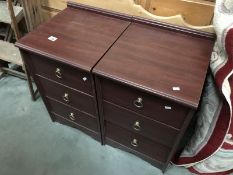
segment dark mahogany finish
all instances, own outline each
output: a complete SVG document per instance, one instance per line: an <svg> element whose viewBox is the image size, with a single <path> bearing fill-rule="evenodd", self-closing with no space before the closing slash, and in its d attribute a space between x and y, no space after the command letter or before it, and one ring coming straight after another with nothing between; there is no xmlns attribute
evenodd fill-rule
<svg viewBox="0 0 233 175"><path fill-rule="evenodd" d="M175 141L175 139L178 133L178 130L174 129L145 117L133 112L115 105L107 102L103 102L104 114L106 121L108 121L120 126L131 131L147 137L151 139L168 147L172 147Z"/></svg>
<svg viewBox="0 0 233 175"><path fill-rule="evenodd" d="M68 66L64 64L54 61L52 61L43 57L36 55L32 55L30 59L33 67L36 74L47 78L68 86L91 95L93 95L93 92L90 73L78 69L71 66Z"/></svg>
<svg viewBox="0 0 233 175"><path fill-rule="evenodd" d="M64 103L68 105L73 107L90 114L93 115L95 115L95 104L94 99L93 97L67 87L57 83L53 82L52 81L41 77L37 77L37 80L42 86L43 91L45 96L56 100ZM67 95L67 97L63 97L65 96L66 93Z"/></svg>
<svg viewBox="0 0 233 175"><path fill-rule="evenodd" d="M180 142L194 114L198 107L214 41L214 36L201 32L125 15L73 3L69 3L67 8L52 19L24 37L15 45L19 47L27 67L33 77L52 120L81 130L104 144L108 144L133 153L156 166L164 171L177 150Z"/></svg>
<svg viewBox="0 0 233 175"><path fill-rule="evenodd" d="M57 15L48 22L41 25L35 30L31 32L25 37L22 38L16 45L22 49L37 53L58 61L69 64L80 69L90 72L93 67L105 53L127 27L130 23L129 21L123 20L108 16L87 11L80 8L78 9L74 7L69 7L64 10ZM58 38L55 42L51 41L47 39L51 36Z"/></svg>
<svg viewBox="0 0 233 175"><path fill-rule="evenodd" d="M163 123L179 129L181 128L186 117L189 111L189 108L183 105L178 104L168 100L155 96L153 96L137 89L133 89L129 87L125 86L123 86L120 84L113 81L110 81L105 79L101 79L101 84L102 94L103 100L105 100L121 106L134 111L142 115L144 115L148 117ZM143 106L142 108L139 108L134 105L134 101L138 99L136 98L142 98L142 102Z"/></svg>
<svg viewBox="0 0 233 175"><path fill-rule="evenodd" d="M78 110L74 108L68 107L70 106L65 106L65 105L57 101L49 99L46 100L48 100L48 104L50 105L52 113L56 114L59 116L61 116L68 120L84 127L88 128L93 131L96 132L98 132L98 127L96 121L96 120L93 116L89 115L88 114Z"/></svg>
<svg viewBox="0 0 233 175"><path fill-rule="evenodd" d="M193 108L197 108L199 103L206 74L213 46L213 41L208 39L191 36L181 33L170 31L153 26L137 23L132 23L120 38L106 54L98 65L94 69L94 73L134 86L138 87L156 95L171 99L172 100L184 104ZM179 87L181 91L174 91L172 87Z"/></svg>
<svg viewBox="0 0 233 175"><path fill-rule="evenodd" d="M154 158L159 161L165 163L167 160L169 153L170 149L155 142L140 135L129 131L112 124L108 123L106 123L106 137L113 140L118 142L126 146L131 149L135 150L141 153ZM135 138L137 140L137 144L133 146L132 142Z"/></svg>
<svg viewBox="0 0 233 175"><path fill-rule="evenodd" d="M129 25L131 17L115 14L110 15L106 12L101 13L96 9L89 10L84 6L70 3L67 8L48 22L43 24L16 43L16 46L19 47L27 67L33 77L50 115L52 120L62 123L81 130L98 140L101 141L101 137L95 89L93 78L91 72L93 68L101 58L115 42ZM70 117L71 113L79 117Z"/></svg>
<svg viewBox="0 0 233 175"><path fill-rule="evenodd" d="M54 113L51 113L51 114L55 121L60 123L63 124L67 125L82 131L84 132L93 138L101 142L101 139L99 135L99 131L97 132L92 132L94 131L89 128L87 128L82 125L80 125L72 121L67 119L67 118L60 116Z"/></svg>
<svg viewBox="0 0 233 175"><path fill-rule="evenodd" d="M199 32L151 21L133 17L131 24L93 69L95 78L101 125L104 137L103 142L128 151L134 153L158 167L164 171L178 148L178 145L186 130L199 104L213 46L214 42L214 36L207 35ZM135 124L140 125L141 131L134 128ZM131 143L135 138L138 146Z"/></svg>

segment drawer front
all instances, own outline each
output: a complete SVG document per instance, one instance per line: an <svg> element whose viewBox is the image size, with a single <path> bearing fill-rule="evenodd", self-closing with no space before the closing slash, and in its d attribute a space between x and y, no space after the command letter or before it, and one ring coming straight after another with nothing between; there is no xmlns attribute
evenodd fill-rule
<svg viewBox="0 0 233 175"><path fill-rule="evenodd" d="M128 131L122 128L110 123L106 122L106 137L115 141L127 147L137 151L146 155L161 162L165 162L167 161L170 150L170 149L159 144L138 134L131 132Z"/></svg>
<svg viewBox="0 0 233 175"><path fill-rule="evenodd" d="M46 79L45 78L37 77L38 82L39 82L43 89L45 94L45 96L49 97L66 104L78 109L78 110L83 111L94 116L96 116L94 101L94 98L90 96L71 89L56 83Z"/></svg>
<svg viewBox="0 0 233 175"><path fill-rule="evenodd" d="M65 85L81 91L91 95L93 94L92 86L91 81L91 77L89 73L84 71L79 70L67 65L48 59L48 58L36 55L30 55L31 59L29 60L33 66L34 71L36 74L58 82Z"/></svg>
<svg viewBox="0 0 233 175"><path fill-rule="evenodd" d="M124 128L149 138L157 142L165 145L169 147L172 147L172 145L176 139L178 132L177 130L171 128L158 123L152 120L143 117L138 115L135 113L112 104L105 102L103 103L104 109L104 116L105 120L109 121Z"/></svg>
<svg viewBox="0 0 233 175"><path fill-rule="evenodd" d="M61 124L69 126L77 129L80 130L86 134L87 134L95 139L99 141L101 141L100 134L101 133L95 132L93 131L81 126L82 125L79 125L69 120L68 120L65 118L56 114L52 113L53 117L57 123L58 122L61 123Z"/></svg>
<svg viewBox="0 0 233 175"><path fill-rule="evenodd" d="M121 85L112 81L101 79L101 85L103 100L105 100L126 108L156 120L179 129L181 128L186 117L189 111L189 108L183 106L170 101L164 100L160 98L143 92L127 86Z"/></svg>
<svg viewBox="0 0 233 175"><path fill-rule="evenodd" d="M46 99L49 104L51 112L63 117L64 118L70 121L77 123L77 124L92 130L96 132L98 132L97 121L97 119L91 116L73 108L67 106L59 102L54 101L47 98L48 99Z"/></svg>

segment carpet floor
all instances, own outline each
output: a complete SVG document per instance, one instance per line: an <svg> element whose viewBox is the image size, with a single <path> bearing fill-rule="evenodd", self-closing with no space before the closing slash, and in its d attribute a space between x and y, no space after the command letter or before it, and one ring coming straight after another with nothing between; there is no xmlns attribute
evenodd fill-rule
<svg viewBox="0 0 233 175"><path fill-rule="evenodd" d="M40 97L36 102L32 102L29 93L26 81L11 76L7 76L0 79L0 175L162 175L162 172L148 163L131 154L109 146L101 146L99 143L83 133L77 130L51 121L49 116ZM192 174L183 168L172 166L167 169L165 175L189 175Z"/></svg>

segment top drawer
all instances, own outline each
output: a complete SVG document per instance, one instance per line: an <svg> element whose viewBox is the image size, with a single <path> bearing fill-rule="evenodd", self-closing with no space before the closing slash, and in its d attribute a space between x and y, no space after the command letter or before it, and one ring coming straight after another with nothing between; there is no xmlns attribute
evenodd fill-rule
<svg viewBox="0 0 233 175"><path fill-rule="evenodd" d="M35 73L35 74L40 75L49 79L53 80L62 84L81 91L91 95L93 94L91 81L91 77L89 73L72 67L49 59L45 57L33 54L30 55L30 60L27 60L33 65L33 69Z"/></svg>
<svg viewBox="0 0 233 175"><path fill-rule="evenodd" d="M108 80L104 79L100 79L101 84L102 96L103 100L108 101L136 112L143 115L171 126L176 128L179 129L181 128L186 117L189 111L189 108L173 102L168 100L165 100L161 98L157 97L127 86L122 85L113 81Z"/></svg>

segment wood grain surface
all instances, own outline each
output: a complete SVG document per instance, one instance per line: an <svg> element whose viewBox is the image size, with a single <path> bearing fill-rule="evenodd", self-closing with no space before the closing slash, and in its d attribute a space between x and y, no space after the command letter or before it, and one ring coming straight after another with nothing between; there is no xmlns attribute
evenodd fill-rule
<svg viewBox="0 0 233 175"><path fill-rule="evenodd" d="M95 74L101 75L144 90L152 93L178 102L197 109L199 103L205 78L209 63L214 41L207 39L190 36L189 35L171 31L161 28L153 27L148 25L136 23L132 23L120 38L108 52L94 69ZM174 87L180 91L173 90Z"/></svg>
<svg viewBox="0 0 233 175"><path fill-rule="evenodd" d="M90 71L93 66L105 53L126 28L130 22L121 20L116 18L99 14L89 12L84 10L71 8L67 8L47 23L43 24L20 40L16 45L24 49L49 57L53 59L73 65L85 70ZM55 42L51 41L47 39L51 36L58 38Z"/></svg>

